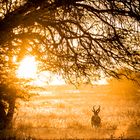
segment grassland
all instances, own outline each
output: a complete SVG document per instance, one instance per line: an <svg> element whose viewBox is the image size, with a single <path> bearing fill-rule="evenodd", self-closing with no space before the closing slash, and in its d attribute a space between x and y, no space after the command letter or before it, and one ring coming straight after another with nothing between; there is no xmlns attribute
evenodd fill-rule
<svg viewBox="0 0 140 140"><path fill-rule="evenodd" d="M37 94L31 97L29 101L18 101L17 108L14 118L14 122L13 123L14 127L10 135L16 135L16 137L21 139L28 138L32 137L38 139L90 139L94 138L99 139L125 139L129 138L140 139L140 100L139 102L140 97L140 93L138 92L131 94L127 91L128 92L122 91L112 91L107 88L102 86L98 87L94 87L89 89L84 88L80 90L66 90L54 89L50 90L36 91ZM99 114L101 118L102 122L101 127L96 129L91 127L91 122L90 122L92 114L93 114L91 110L93 105L101 105L101 110ZM7 133L12 130L7 130L5 133Z"/></svg>

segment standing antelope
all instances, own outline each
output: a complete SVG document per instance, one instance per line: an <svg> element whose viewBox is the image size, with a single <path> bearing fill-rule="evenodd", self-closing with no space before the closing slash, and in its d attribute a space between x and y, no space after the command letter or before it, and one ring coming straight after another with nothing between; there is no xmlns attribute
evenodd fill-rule
<svg viewBox="0 0 140 140"><path fill-rule="evenodd" d="M101 119L98 115L100 111L100 105L96 111L94 107L95 107L94 105L92 110L94 114L91 119L91 123L92 127L94 126L96 128L100 126L101 124Z"/></svg>

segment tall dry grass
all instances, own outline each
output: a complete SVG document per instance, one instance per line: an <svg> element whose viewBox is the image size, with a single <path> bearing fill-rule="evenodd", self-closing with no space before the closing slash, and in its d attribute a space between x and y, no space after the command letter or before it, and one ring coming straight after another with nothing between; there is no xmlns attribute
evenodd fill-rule
<svg viewBox="0 0 140 140"><path fill-rule="evenodd" d="M89 91L71 92L71 93L56 91L51 94L47 94L32 96L28 102L18 101L18 109L15 114L13 125L14 126L12 131L14 136L21 138L30 138L30 137L38 139L70 139L68 138L77 139L85 139L94 138L98 139L109 138L113 139L114 138L118 139L133 138L140 138L140 111L139 109L140 103L138 99L140 99L140 94L135 92L133 96L128 93L119 94L119 91L115 93L111 91L105 90L107 91L93 89ZM91 127L91 122L90 122L92 114L91 110L93 105L101 105L101 111L99 114L102 120L101 127L96 129Z"/></svg>

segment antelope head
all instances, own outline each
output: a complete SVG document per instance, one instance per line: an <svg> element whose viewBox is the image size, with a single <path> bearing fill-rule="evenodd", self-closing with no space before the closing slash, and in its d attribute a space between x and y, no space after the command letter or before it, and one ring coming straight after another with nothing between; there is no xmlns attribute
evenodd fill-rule
<svg viewBox="0 0 140 140"><path fill-rule="evenodd" d="M98 108L99 109L95 109L95 107L94 105L92 110L94 114L94 115L98 115L98 114L100 111L100 104Z"/></svg>

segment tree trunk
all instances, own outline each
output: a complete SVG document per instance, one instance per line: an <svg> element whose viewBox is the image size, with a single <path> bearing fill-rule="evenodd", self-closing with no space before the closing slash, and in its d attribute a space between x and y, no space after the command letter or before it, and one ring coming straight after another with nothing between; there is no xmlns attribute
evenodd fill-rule
<svg viewBox="0 0 140 140"><path fill-rule="evenodd" d="M14 114L15 104L16 99L14 98L12 98L9 102L9 107L8 112L6 116L6 127L5 128L13 127L12 126L12 122Z"/></svg>
<svg viewBox="0 0 140 140"><path fill-rule="evenodd" d="M6 111L6 109L4 105L3 105L1 101L0 103L0 130L6 129L7 128L12 127L12 121L14 113L15 105L15 100L16 102L15 98L13 98L7 103L9 103L8 112L6 113L5 109Z"/></svg>
<svg viewBox="0 0 140 140"><path fill-rule="evenodd" d="M6 120L6 114L5 107L2 102L1 100L0 103L0 130L4 129L5 128Z"/></svg>

